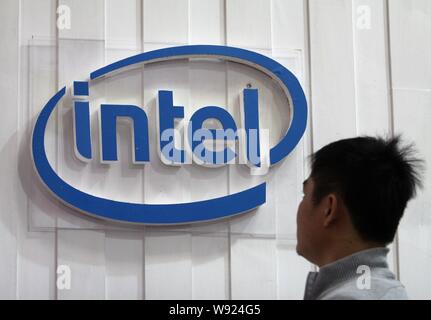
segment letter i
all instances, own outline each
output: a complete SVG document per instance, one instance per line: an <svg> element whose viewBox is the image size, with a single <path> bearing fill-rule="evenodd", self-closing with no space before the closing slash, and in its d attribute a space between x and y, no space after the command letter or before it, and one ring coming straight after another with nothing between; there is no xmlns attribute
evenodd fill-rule
<svg viewBox="0 0 431 320"><path fill-rule="evenodd" d="M242 123L245 130L245 134L246 138L245 144L248 164L253 165L257 167L261 167L260 160L261 153L260 148L259 118L258 109L258 89L244 89L241 109L241 113Z"/></svg>
<svg viewBox="0 0 431 320"><path fill-rule="evenodd" d="M75 154L78 159L82 161L87 162L92 159L91 135L90 122L90 116L89 103L88 101L76 100L74 103L73 113L74 121L73 120L74 128L74 136L75 140L74 147ZM74 81L73 86L73 94L74 98L82 99L89 96L89 91L88 82L82 81Z"/></svg>

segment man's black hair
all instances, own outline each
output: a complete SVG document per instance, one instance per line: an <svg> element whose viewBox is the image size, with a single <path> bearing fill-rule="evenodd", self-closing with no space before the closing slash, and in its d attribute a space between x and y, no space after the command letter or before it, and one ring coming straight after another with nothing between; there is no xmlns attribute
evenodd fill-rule
<svg viewBox="0 0 431 320"><path fill-rule="evenodd" d="M421 187L420 172L422 168L423 161L415 157L415 151L412 145L400 146L400 136L388 139L369 137L365 136L337 141L325 146L311 156L311 177L314 182L313 203L318 204L323 197L333 192L339 195L350 215L353 225L363 240L386 244L393 241L400 220L406 207L408 201L415 196L417 187Z"/></svg>

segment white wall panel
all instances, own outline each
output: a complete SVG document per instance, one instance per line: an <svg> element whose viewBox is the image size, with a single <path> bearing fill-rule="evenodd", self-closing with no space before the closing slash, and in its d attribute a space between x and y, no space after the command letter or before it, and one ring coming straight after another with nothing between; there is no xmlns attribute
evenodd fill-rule
<svg viewBox="0 0 431 320"><path fill-rule="evenodd" d="M18 253L17 286L17 299L54 299L56 285L55 236L54 232L28 232L26 219L22 219L20 226Z"/></svg>
<svg viewBox="0 0 431 320"><path fill-rule="evenodd" d="M21 45L28 45L30 40L35 37L49 39L56 36L56 16L57 0L21 0L20 3L21 25L20 34L20 39Z"/></svg>
<svg viewBox="0 0 431 320"><path fill-rule="evenodd" d="M309 1L310 18L310 26L311 78L313 113L313 138L315 151L330 142L343 138L355 136L356 132L356 115L354 69L352 30L352 2L342 0L330 0L326 1L313 0ZM334 121L334 119L343 119L343 121Z"/></svg>
<svg viewBox="0 0 431 320"><path fill-rule="evenodd" d="M303 299L305 286L304 281L306 278L309 271L311 271L311 266L309 262L302 258L298 257L294 245L283 243L277 245L277 299L299 300Z"/></svg>
<svg viewBox="0 0 431 320"><path fill-rule="evenodd" d="M228 256L229 244L227 236L209 236L205 235L194 235L192 238L192 299L201 299L205 300L222 299L220 300L228 299L230 295L229 290L229 260Z"/></svg>
<svg viewBox="0 0 431 320"><path fill-rule="evenodd" d="M189 27L189 44L219 44L221 45L225 43L225 28L224 11L225 9L223 0L190 0L189 3L190 8Z"/></svg>
<svg viewBox="0 0 431 320"><path fill-rule="evenodd" d="M144 268L143 264L144 258L144 236L143 232L108 231L106 234L105 243L106 283L106 299L144 299Z"/></svg>
<svg viewBox="0 0 431 320"><path fill-rule="evenodd" d="M228 45L242 47L266 49L271 49L271 1L251 0L237 0L235 1L226 1L226 27L227 41Z"/></svg>
<svg viewBox="0 0 431 320"><path fill-rule="evenodd" d="M165 43L186 44L189 39L189 11L188 0L144 0L143 11L143 32L144 42L157 43Z"/></svg>
<svg viewBox="0 0 431 320"><path fill-rule="evenodd" d="M191 235L187 234L151 233L151 235L147 234L145 238L145 298L150 300L155 299L192 299L192 239Z"/></svg>
<svg viewBox="0 0 431 320"><path fill-rule="evenodd" d="M113 48L140 48L142 39L142 27L141 23L142 19L142 7L141 9L142 1L140 0L105 0L106 14L106 48Z"/></svg>
<svg viewBox="0 0 431 320"><path fill-rule="evenodd" d="M69 230L61 229L57 231L58 240L57 249L57 266L67 266L70 270L70 289L62 289L61 287L57 289L57 295L58 299L105 299L105 276L106 272L105 257L105 232L101 231L85 230Z"/></svg>
<svg viewBox="0 0 431 320"><path fill-rule="evenodd" d="M20 1L20 34L19 107L18 135L19 139L18 170L20 186L19 193L21 208L16 214L19 222L18 226L17 287L17 299L53 299L55 295L55 235L52 228L55 227L55 216L58 210L58 205L41 189L32 165L30 155L28 151L30 147L30 136L34 118L38 113L41 107L52 94L56 87L56 62L55 45L52 40L56 33L55 26L55 1ZM46 142L51 148L49 159L55 164L56 125L51 121L46 133ZM40 232L44 230L49 232Z"/></svg>
<svg viewBox="0 0 431 320"><path fill-rule="evenodd" d="M271 37L273 50L279 48L300 49L304 49L305 41L304 4L304 0L271 0L271 17L272 33Z"/></svg>
<svg viewBox="0 0 431 320"><path fill-rule="evenodd" d="M277 274L275 240L271 239L262 239L244 238L232 236L232 268L231 272L232 280L232 299L276 299L277 295Z"/></svg>
<svg viewBox="0 0 431 320"><path fill-rule="evenodd" d="M352 12L355 79L355 92L357 112L356 118L357 128L357 134L362 135L366 134L373 135L387 135L390 131L390 112L388 68L387 65L387 45L385 29L386 22L384 1L360 0L354 0L352 7Z"/></svg>
<svg viewBox="0 0 431 320"><path fill-rule="evenodd" d="M430 89L431 77L431 62L429 58L431 54L431 46L428 40L431 29L431 21L430 17L431 11L431 3L426 0L408 0L404 1L396 0L389 2L391 37L391 44L393 83L394 88L415 89Z"/></svg>
<svg viewBox="0 0 431 320"><path fill-rule="evenodd" d="M58 0L59 6L65 6L70 9L70 28L65 28L59 29L59 36L64 39L80 39L103 40L105 37L105 0L80 1L72 0Z"/></svg>

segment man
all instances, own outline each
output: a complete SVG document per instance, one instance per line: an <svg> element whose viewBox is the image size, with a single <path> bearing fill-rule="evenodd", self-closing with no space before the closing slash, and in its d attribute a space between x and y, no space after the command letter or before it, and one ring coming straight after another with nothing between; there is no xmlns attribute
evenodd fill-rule
<svg viewBox="0 0 431 320"><path fill-rule="evenodd" d="M298 208L297 221L297 253L319 267L319 272L310 272L307 280L304 299L408 299L405 289L388 268L386 257L389 250L385 247L393 241L398 225L408 201L414 197L417 187L421 185L419 174L422 161L414 157L414 151L411 146L401 147L399 137L387 140L369 137L360 137L334 142L317 151L311 158L311 174L304 184L303 199Z"/></svg>

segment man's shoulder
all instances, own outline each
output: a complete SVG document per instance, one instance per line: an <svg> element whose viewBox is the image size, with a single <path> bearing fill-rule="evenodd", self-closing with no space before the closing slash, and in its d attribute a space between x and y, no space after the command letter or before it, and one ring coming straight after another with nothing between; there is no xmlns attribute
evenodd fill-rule
<svg viewBox="0 0 431 320"><path fill-rule="evenodd" d="M320 295L319 299L326 300L406 300L408 297L405 288L398 280L379 277L371 277L369 285L365 285L358 283L356 279L352 279L341 283L336 286L331 287Z"/></svg>
<svg viewBox="0 0 431 320"><path fill-rule="evenodd" d="M398 286L396 286L388 289L384 295L380 297L380 300L407 300L408 298L407 293L405 287L401 284Z"/></svg>

